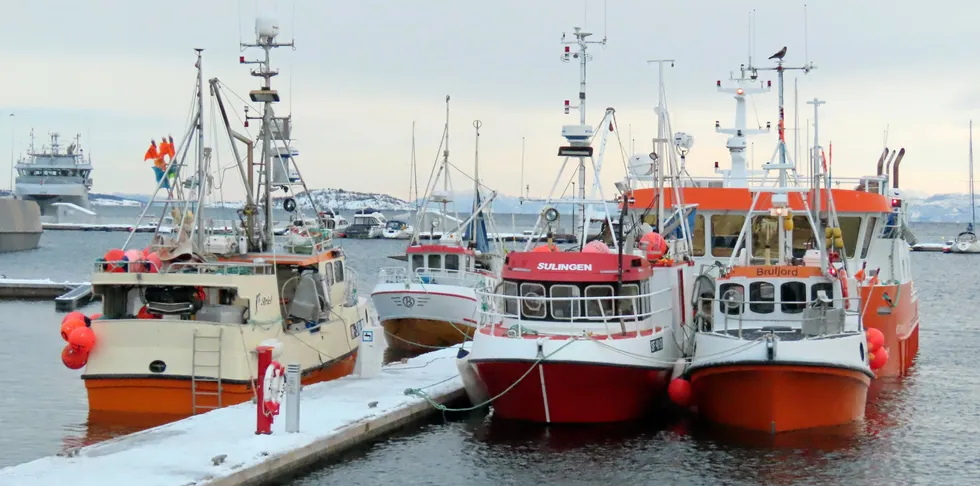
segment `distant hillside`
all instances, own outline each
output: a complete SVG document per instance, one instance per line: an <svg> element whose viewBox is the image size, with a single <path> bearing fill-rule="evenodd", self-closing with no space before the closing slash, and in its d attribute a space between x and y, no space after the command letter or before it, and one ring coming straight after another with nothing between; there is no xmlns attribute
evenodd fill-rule
<svg viewBox="0 0 980 486"><path fill-rule="evenodd" d="M293 196L300 208L309 209L311 205L310 201L311 197L321 211L330 208L336 210L355 210L371 208L384 211L384 210L405 211L414 209L414 205L401 199L385 194L350 191L339 189L328 188L310 190L308 195L304 192L297 193ZM275 198L279 201L284 198Z"/></svg>

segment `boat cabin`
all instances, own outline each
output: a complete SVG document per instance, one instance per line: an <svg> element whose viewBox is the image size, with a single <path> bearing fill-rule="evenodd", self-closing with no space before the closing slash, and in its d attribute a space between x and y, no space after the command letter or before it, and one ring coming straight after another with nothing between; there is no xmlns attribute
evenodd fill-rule
<svg viewBox="0 0 980 486"><path fill-rule="evenodd" d="M442 271L453 272L471 272L477 270L477 263L474 252L461 246L432 244L434 245L410 245L405 252L408 256L410 268L413 273L436 272Z"/></svg>

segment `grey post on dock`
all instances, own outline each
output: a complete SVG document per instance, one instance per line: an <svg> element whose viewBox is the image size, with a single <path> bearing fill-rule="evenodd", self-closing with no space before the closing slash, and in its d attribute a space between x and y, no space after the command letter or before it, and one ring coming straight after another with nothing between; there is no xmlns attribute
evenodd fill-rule
<svg viewBox="0 0 980 486"><path fill-rule="evenodd" d="M299 432L300 410L301 372L300 364L296 363L288 363L286 369L286 405L285 428L287 433L294 433Z"/></svg>

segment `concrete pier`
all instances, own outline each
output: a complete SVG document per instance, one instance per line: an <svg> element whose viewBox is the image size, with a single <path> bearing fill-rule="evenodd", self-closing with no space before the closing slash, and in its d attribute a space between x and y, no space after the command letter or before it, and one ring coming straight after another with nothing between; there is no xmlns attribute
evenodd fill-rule
<svg viewBox="0 0 980 486"><path fill-rule="evenodd" d="M406 389L423 389L433 401L446 404L462 399L465 395L456 365L457 349L446 349L425 354L407 361L384 366L379 375L371 378L349 377L305 387L302 392L299 433L285 433L285 416L277 416L270 435L256 435L256 404L249 403L223 408L151 429L0 470L0 483L20 486L63 484L75 486L117 484L180 486L263 484L293 475L318 462L435 413L436 409L422 398L406 395Z"/></svg>
<svg viewBox="0 0 980 486"><path fill-rule="evenodd" d="M7 300L51 300L64 294L72 290L81 285L79 282L57 282L47 279L16 279L0 278L0 299Z"/></svg>

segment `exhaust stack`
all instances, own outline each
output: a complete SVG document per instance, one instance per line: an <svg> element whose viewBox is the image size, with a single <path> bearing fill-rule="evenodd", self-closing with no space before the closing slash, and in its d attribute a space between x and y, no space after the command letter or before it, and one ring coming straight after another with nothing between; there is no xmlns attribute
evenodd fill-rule
<svg viewBox="0 0 980 486"><path fill-rule="evenodd" d="M894 161L893 172L893 187L897 189L899 186L899 165L901 161L905 154L905 149L901 148L897 156Z"/></svg>

